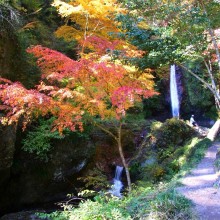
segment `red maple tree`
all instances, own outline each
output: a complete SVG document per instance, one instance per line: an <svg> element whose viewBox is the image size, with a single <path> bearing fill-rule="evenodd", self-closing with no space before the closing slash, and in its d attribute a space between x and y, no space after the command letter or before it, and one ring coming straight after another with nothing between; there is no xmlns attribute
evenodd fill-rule
<svg viewBox="0 0 220 220"><path fill-rule="evenodd" d="M38 58L37 63L42 71L42 80L35 90L27 90L19 83L13 83L7 80L1 79L0 92L0 98L2 102L1 109L7 110L7 115L1 119L2 121L10 123L18 121L22 114L24 122L24 126L35 117L50 114L56 116L54 123L54 129L58 129L61 133L64 128L68 128L73 131L76 129L83 130L81 118L85 115L90 115L94 124L113 137L118 144L120 155L126 172L129 188L131 182L127 164L122 150L121 139L121 129L124 118L128 109L144 98L151 97L157 93L152 89L153 84L149 73L141 72L134 69L130 70L119 62L112 60L105 61L82 58L77 61L71 59L59 52L40 46L35 46L28 49L28 52L33 54ZM95 120L94 119L98 116L102 119L107 119L114 118L118 120L118 133L114 134Z"/></svg>

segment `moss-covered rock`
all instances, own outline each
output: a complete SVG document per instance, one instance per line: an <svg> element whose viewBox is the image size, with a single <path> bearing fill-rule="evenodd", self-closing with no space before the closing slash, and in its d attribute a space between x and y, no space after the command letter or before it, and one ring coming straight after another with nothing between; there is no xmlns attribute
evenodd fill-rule
<svg viewBox="0 0 220 220"><path fill-rule="evenodd" d="M170 147L176 148L179 146L183 145L183 143L187 140L192 137L193 134L195 134L195 131L183 121L173 118L167 120L162 124L158 126L153 126L152 129L151 135L154 140L154 144L157 149L166 149Z"/></svg>
<svg viewBox="0 0 220 220"><path fill-rule="evenodd" d="M177 159L185 153L184 146L192 137L196 135L195 131L183 121L173 118L167 120L163 123L159 122L153 122L151 126L151 132L149 136L149 141L147 142L142 150L141 156L133 163L131 171L135 165L135 168L133 174L137 178L144 179L150 181L158 181L165 177L172 175L178 171L180 167L180 163L176 163Z"/></svg>
<svg viewBox="0 0 220 220"><path fill-rule="evenodd" d="M8 178L1 184L0 191L1 196L0 199L0 214L9 211L16 211L25 206L32 206L39 204L65 199L68 193L76 193L76 178L80 171L85 167L94 151L94 146L91 140L77 135L73 133L66 138L60 140L56 140L50 153L50 160L47 162L37 159L35 154L31 154L22 150L17 142L16 151L13 157L6 167L11 166L9 170L9 175L3 174L3 172L1 178Z"/></svg>

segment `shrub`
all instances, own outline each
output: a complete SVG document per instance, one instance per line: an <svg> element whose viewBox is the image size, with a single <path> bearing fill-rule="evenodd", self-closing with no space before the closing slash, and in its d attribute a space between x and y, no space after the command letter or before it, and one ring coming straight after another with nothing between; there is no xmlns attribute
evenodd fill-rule
<svg viewBox="0 0 220 220"><path fill-rule="evenodd" d="M96 190L104 189L108 189L106 188L110 187L109 183L107 179L107 176L103 174L103 172L97 168L95 168L93 169L88 171L87 175L83 177L78 178L78 180L82 180L85 184L86 182L85 186L86 188L90 188L91 187Z"/></svg>
<svg viewBox="0 0 220 220"><path fill-rule="evenodd" d="M164 180L164 178L169 179L173 177L179 170L181 165L179 162L179 158L181 158L187 150L186 146L193 137L195 133L193 129L187 125L184 121L178 120L173 118L168 120L164 123L158 122L153 122L151 126L150 141L145 147L141 156L141 161L138 157L139 168L136 164L136 166L139 170L136 172L140 179L153 182ZM133 161L134 164L137 163L137 161Z"/></svg>
<svg viewBox="0 0 220 220"><path fill-rule="evenodd" d="M176 175L169 184L161 183L153 187L146 181L139 182L139 186L133 186L132 192L121 199L104 193L101 193L92 200L87 200L81 203L77 209L70 205L64 205L64 211L60 212L55 212L49 215L41 214L44 217L54 220L73 220L104 220L102 219L110 220L116 219L125 220L148 220L146 219L164 220L173 219L180 220L196 219L191 209L192 205L190 201L175 191L174 187L176 186ZM194 138L180 149L182 150L176 150L175 153L177 158L175 162L181 164L179 175L181 174L197 163L203 156L206 149L212 142L208 139L201 140L197 138ZM160 173L159 165L158 167L159 173ZM151 166L155 166L152 163Z"/></svg>
<svg viewBox="0 0 220 220"><path fill-rule="evenodd" d="M60 212L54 212L50 214L44 214L42 213L38 215L43 218L48 218L54 220L104 220L102 219L111 220L132 220L132 218L130 217L128 212L124 209L123 204L119 199L115 197L111 197L104 195L100 195L95 198L95 201L89 200L80 203L78 208L75 208L70 205L64 205L64 211Z"/></svg>
<svg viewBox="0 0 220 220"><path fill-rule="evenodd" d="M174 190L168 190L157 195L156 199L150 202L150 210L149 219L155 219L162 220L175 219L184 220L193 219L193 215L190 209L192 205L192 203L183 196L179 194Z"/></svg>
<svg viewBox="0 0 220 220"><path fill-rule="evenodd" d="M50 214L45 214L41 213L40 216L45 218L46 217L53 220L104 220L102 219L111 220L135 220L156 219L160 220L175 219L180 219L184 220L193 219L193 215L191 211L191 203L185 198L179 194L173 189L167 190L165 185L161 185L154 189L150 187L135 187L131 194L121 199L107 195L103 194L96 197L94 201L90 200L85 201L80 203L78 208L74 208L73 206L69 205L64 205L64 211L60 212L54 212Z"/></svg>
<svg viewBox="0 0 220 220"><path fill-rule="evenodd" d="M65 137L60 135L58 131L56 131L52 132L52 124L55 118L51 118L47 120L43 119L39 119L39 124L27 133L26 138L22 140L23 145L22 149L30 153L34 153L38 159L46 161L48 161L48 154L52 148L51 141L54 139L62 139Z"/></svg>
<svg viewBox="0 0 220 220"><path fill-rule="evenodd" d="M193 135L195 133L194 130L183 121L182 120L178 120L174 118L170 119L169 119L164 123L159 126L156 126L152 127L152 133L151 131L152 136L156 139L156 147L159 149L163 148L167 148L169 146L175 146L175 147L184 143L185 141L190 139Z"/></svg>

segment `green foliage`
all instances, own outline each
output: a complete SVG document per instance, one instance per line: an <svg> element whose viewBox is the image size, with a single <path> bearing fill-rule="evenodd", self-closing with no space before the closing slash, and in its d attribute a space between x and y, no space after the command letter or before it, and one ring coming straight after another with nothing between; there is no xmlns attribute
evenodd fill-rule
<svg viewBox="0 0 220 220"><path fill-rule="evenodd" d="M151 132L153 132L159 129L160 129L163 124L163 123L159 121L155 121L151 124L151 128L150 126L151 130Z"/></svg>
<svg viewBox="0 0 220 220"><path fill-rule="evenodd" d="M191 204L189 201L172 189L168 190L165 185L160 185L155 188L145 186L134 187L132 193L126 197L120 199L106 195L100 195L96 197L94 201L88 200L80 203L78 208L75 208L70 205L64 205L64 211L60 212L56 212L49 214L40 214L41 217L49 217L49 219L58 220L66 220L64 219L73 220L104 220L102 219L111 220L125 220L156 219L160 220L171 219L194 219L190 208Z"/></svg>
<svg viewBox="0 0 220 220"><path fill-rule="evenodd" d="M141 186L141 185L136 188L132 191L132 195L127 197L124 201L129 212L132 218L136 220L143 219L156 219L160 220L165 219L192 219L193 216L191 210L191 203L186 199L175 191L173 188L169 189L167 185L160 184L153 188L145 185Z"/></svg>
<svg viewBox="0 0 220 220"><path fill-rule="evenodd" d="M44 161L48 161L50 159L49 156L50 153L53 148L53 142L56 140L61 140L65 138L66 137L71 138L72 142L77 142L82 140L83 139L85 140L89 138L89 134L91 130L91 126L86 126L85 130L82 132L77 131L73 132L67 129L64 130L62 136L57 130L53 131L53 121L56 119L53 117L49 119L40 118L33 126L28 132L26 136L22 141L23 145L22 149L27 152L35 154L37 158Z"/></svg>
<svg viewBox="0 0 220 220"><path fill-rule="evenodd" d="M64 205L64 211L56 212L49 214L40 214L42 217L57 220L80 220L105 219L112 220L110 219L130 220L159 219L157 220L180 219L185 220L192 219L196 219L195 214L191 211L192 203L174 190L177 183L178 178L182 176L204 156L204 152L211 143L210 139L205 139L201 140L195 137L189 144L185 145L182 149L175 152L179 157L181 165L179 173L175 175L171 182L167 184L161 183L153 186L145 181L139 182L138 186L133 186L132 192L121 199L102 193L98 196L95 197L94 201L90 200L83 201L77 209L68 204ZM179 156L185 157L183 159Z"/></svg>
<svg viewBox="0 0 220 220"><path fill-rule="evenodd" d="M136 179L140 179L149 182L156 182L165 180L169 180L181 170L185 166L195 162L194 160L199 160L202 156L204 151L208 145L209 147L210 141L205 140L201 142L199 138L195 136L194 132L187 124L182 121L174 119L165 121L165 123L157 122L152 123L151 128L152 131L151 142L150 144L145 146L143 150L142 156L135 161L131 167L132 174ZM196 157L194 158L194 155L196 150ZM191 156L193 160L191 163Z"/></svg>
<svg viewBox="0 0 220 220"><path fill-rule="evenodd" d="M86 189L81 191L78 193L78 196L82 196L84 198L89 198L93 197L97 195L97 192L93 190Z"/></svg>
<svg viewBox="0 0 220 220"><path fill-rule="evenodd" d="M27 48L32 45L41 44L62 52L66 54L72 58L76 57L75 47L76 49L76 42L74 41L66 43L63 39L58 38L54 35L54 31L57 29L61 22L61 19L58 14L55 8L51 6L52 0L38 0L34 1L30 0L13 0L11 1L7 1L7 7L13 8L13 12L19 14L20 28L16 33L14 37L16 39L11 39L12 42L14 42L13 48L14 52L14 56L5 62L9 63L9 66L11 66L11 70L7 78L13 81L19 81L28 88L32 88L39 82L40 78L40 71L36 64L36 60L33 60L32 56L26 53ZM14 25L17 23L13 22L10 22ZM1 1L0 3L0 12L1 10Z"/></svg>
<svg viewBox="0 0 220 220"><path fill-rule="evenodd" d="M22 140L23 145L22 149L27 152L36 154L37 158L42 159L40 160L48 161L49 158L48 155L52 148L51 142L55 139L62 139L65 137L60 135L58 131L56 131L52 132L52 124L54 120L54 118L47 119L49 120L41 119L39 120L39 124L32 130L28 132L26 138Z"/></svg>
<svg viewBox="0 0 220 220"><path fill-rule="evenodd" d="M31 45L42 44L61 51L72 57L76 57L74 49L76 46L75 42L68 43L61 39L56 38L53 33L59 25L60 19L55 9L50 4L53 0L46 0L48 1L40 0L35 1L27 0L17 0L9 1L0 1L0 24L1 28L0 32L7 30L7 36L2 35L4 44L0 46L0 48L7 49L6 55L2 56L4 65L2 65L1 76L9 79L13 81L19 81L27 88L33 88L38 82L40 78L40 72L36 65L36 63L30 55L26 53L26 49ZM8 41L4 42L4 38L10 39L10 43L8 46ZM4 19L1 17L4 16Z"/></svg>
<svg viewBox="0 0 220 220"><path fill-rule="evenodd" d="M200 83L195 78L188 74L184 74L184 80L185 84L184 88L187 95L187 99L185 103L184 104L184 109L188 109L189 113L190 112L192 108L198 108L204 111L208 114L213 113L210 115L215 115L216 110L213 111L209 113L210 110L214 103L213 95L211 93L208 88L206 88ZM204 72L204 68L199 60L194 61L196 62L188 62L186 65L195 73L202 78L203 78Z"/></svg>
<svg viewBox="0 0 220 220"><path fill-rule="evenodd" d="M17 6L21 5L19 6L22 7L21 9L23 8L24 11L33 12L38 11L36 10L40 10L43 5L43 3L46 1L42 0L34 0L36 1L28 0L19 0L21 1L17 2Z"/></svg>
<svg viewBox="0 0 220 220"><path fill-rule="evenodd" d="M139 112L141 113L131 113L133 114L128 113L125 118L124 120L126 124L129 128L130 129L132 129L132 131L142 131L140 130L144 127L146 127L146 128L150 126L146 120L145 120L143 112Z"/></svg>
<svg viewBox="0 0 220 220"><path fill-rule="evenodd" d="M197 6L191 7L190 10L187 4L178 7L179 11L175 18L171 20L172 26L172 28L177 30L175 33L175 35L180 41L182 45L186 47L186 52L188 52L189 53L185 53L186 57L194 57L194 56L199 54L205 50L208 43L207 39L207 35L203 33L208 29L208 20L205 14L201 8ZM177 12L175 6L173 6L168 9L169 12L173 13ZM189 50L187 50L188 47Z"/></svg>
<svg viewBox="0 0 220 220"><path fill-rule="evenodd" d="M210 3L206 5L207 13L210 16L208 16L210 23L211 26L215 29L215 28L219 28L220 20L220 19L218 15L220 14L220 9L219 5L220 7L219 1L211 1Z"/></svg>
<svg viewBox="0 0 220 220"><path fill-rule="evenodd" d="M150 207L151 211L150 216L151 219L165 220L170 219L180 219L185 220L192 219L193 217L192 213L190 210L191 205L192 207L192 203L183 196L179 194L174 190L168 190L157 195L156 199L154 200L150 203Z"/></svg>
<svg viewBox="0 0 220 220"><path fill-rule="evenodd" d="M195 164L196 164L204 157L205 153L205 152L209 146L210 146L212 142L207 138L200 140L199 142L195 144L195 145L191 150L187 156L186 154L187 159L185 165L187 165L189 167L195 166Z"/></svg>
<svg viewBox="0 0 220 220"><path fill-rule="evenodd" d="M72 214L71 212L71 214L76 220L79 219L88 220L92 219L97 220L107 219L116 220L127 220L131 219L120 204L120 200L117 198L111 198L100 196L96 198L96 201L89 201L89 200L85 202L80 204L79 209L74 209Z"/></svg>
<svg viewBox="0 0 220 220"><path fill-rule="evenodd" d="M158 27L150 26L147 28L142 28L139 24L142 22L148 22L144 18L142 19L139 17L130 15L122 15L118 16L118 19L121 23L121 28L127 31L124 37L128 39L133 45L137 46L140 50L147 51L144 57L140 59L132 59L132 61L136 63L139 67L143 69L151 67L152 68L157 68L163 65L173 63L175 59L182 60L182 54L184 53L183 48L177 38L173 36L172 32L172 28L168 27Z"/></svg>
<svg viewBox="0 0 220 220"><path fill-rule="evenodd" d="M170 156L162 162L161 166L164 167L164 173L165 175L163 177L164 179L169 180L176 174L187 164L188 164L190 158L195 156L194 155L193 149L197 147L197 144L201 141L199 138L195 137L185 143L183 146L179 147L170 154Z"/></svg>
<svg viewBox="0 0 220 220"><path fill-rule="evenodd" d="M115 197L113 198L104 195L102 196L96 196L95 201L87 200L85 201L80 203L78 208L74 208L71 206L67 205L64 207L65 211L61 212L55 212L51 214L48 215L44 214L40 214L41 217L49 217L49 219L58 220L101 220L105 219L112 220L131 220L130 216L126 212L119 199Z"/></svg>
<svg viewBox="0 0 220 220"><path fill-rule="evenodd" d="M169 147L170 146L176 147L179 145L183 144L183 142L192 137L193 133L194 133L193 129L184 122L183 121L172 118L173 119L169 119L158 128L157 127L152 128L152 130L151 134L156 143L156 148L159 149L164 149Z"/></svg>
<svg viewBox="0 0 220 220"><path fill-rule="evenodd" d="M106 175L104 175L102 171L97 168L95 168L93 169L88 171L87 175L83 177L78 178L78 180L82 180L85 184L86 182L85 187L88 188L92 187L92 188L97 190L106 189L109 187L109 183L107 179Z"/></svg>
<svg viewBox="0 0 220 220"><path fill-rule="evenodd" d="M162 96L158 95L159 96L156 96L146 99L143 101L144 107L143 107L145 115L145 118L151 117L159 113L160 111L161 113L163 109L162 102L163 104Z"/></svg>
<svg viewBox="0 0 220 220"><path fill-rule="evenodd" d="M205 116L214 120L217 120L219 116L218 113L218 111L217 111L215 106L214 105L212 106L205 112Z"/></svg>
<svg viewBox="0 0 220 220"><path fill-rule="evenodd" d="M171 154L170 157L163 161L161 165L164 169L164 174L163 179L168 180L172 179L176 174L179 174L187 172L187 171L198 163L204 156L205 150L210 146L211 142L209 139L202 139L202 140L196 137L191 140L189 140L186 144L181 147L180 147Z"/></svg>
<svg viewBox="0 0 220 220"><path fill-rule="evenodd" d="M218 74L214 74L219 71L216 67L217 63L213 58L215 55L211 45L209 32L219 28L219 18L220 4L213 1L198 1L195 5L193 2L185 1L182 4L181 1L169 1L133 0L129 1L125 0L121 0L129 10L130 14L120 16L119 19L122 24L122 28L126 30L126 36L132 43L142 50L146 52L144 58L134 61L142 68L150 67L156 68L174 63L183 65L188 61L193 61L195 65L200 64L206 60L207 64L210 60L212 64L211 68L216 82L218 82ZM208 111L214 103L213 94L211 95L207 88L196 80L187 79L186 85L190 103L198 108L202 108ZM205 67L204 65L199 71L194 71L194 68L191 69L194 73L206 82L210 84L211 83ZM214 118L216 114L212 112L208 113ZM190 112L190 106L185 105ZM145 23L145 27L142 26L141 23Z"/></svg>
<svg viewBox="0 0 220 220"><path fill-rule="evenodd" d="M39 80L40 78L40 71L36 64L35 65L35 61L31 55L26 53L26 49L31 43L30 36L27 35L22 32L16 34L16 40L14 40L18 46L17 45L16 49L17 50L13 49L14 51L12 59L13 60L13 64L14 65L10 64L8 65L12 66L12 73L10 73L10 75L9 79L13 81L17 81L19 77L19 81L27 88L33 88Z"/></svg>
<svg viewBox="0 0 220 220"><path fill-rule="evenodd" d="M208 139L207 138L203 139L194 138L188 145L185 145L183 149L184 153L180 158L179 156L178 162L180 165L180 171L175 175L173 179L177 179L181 177L191 170L190 169L194 167L195 165L199 163L204 156L207 149L211 144L212 142Z"/></svg>

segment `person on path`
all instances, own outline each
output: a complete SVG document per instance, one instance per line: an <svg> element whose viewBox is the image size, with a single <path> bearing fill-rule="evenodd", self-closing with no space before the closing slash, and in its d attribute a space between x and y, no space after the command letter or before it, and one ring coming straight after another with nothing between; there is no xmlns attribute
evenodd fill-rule
<svg viewBox="0 0 220 220"><path fill-rule="evenodd" d="M198 125L195 120L194 117L194 115L191 115L190 121L190 125L192 125L194 127L198 127Z"/></svg>

